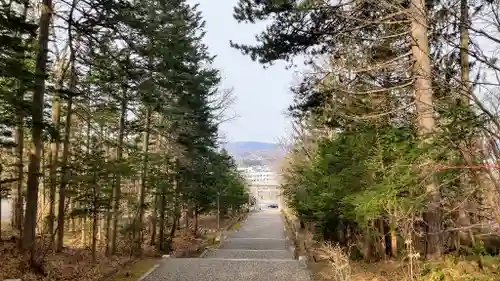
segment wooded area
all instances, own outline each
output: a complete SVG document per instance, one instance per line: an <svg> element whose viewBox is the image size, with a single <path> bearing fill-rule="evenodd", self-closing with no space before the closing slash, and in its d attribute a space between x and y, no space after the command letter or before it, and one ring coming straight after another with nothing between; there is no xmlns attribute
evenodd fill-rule
<svg viewBox="0 0 500 281"><path fill-rule="evenodd" d="M91 249L94 264L98 253L140 256L145 245L154 245L159 253L168 253L180 223L185 223L185 229L197 237L199 215L212 213L220 207L222 217L240 212L249 199L245 182L230 155L219 147L218 125L226 119L224 112L231 101L231 92L220 88L221 77L218 70L212 67L213 58L202 41L204 34L204 22L198 8L181 0L170 1L58 0L13 0L1 1L0 12L0 184L1 198L10 198L14 203L11 226L2 228L4 243L17 242L19 253L0 252L1 259L21 256L29 269L46 276L43 266L50 253L62 251L77 238L81 247Z"/></svg>
<svg viewBox="0 0 500 281"><path fill-rule="evenodd" d="M294 118L294 137L288 142L291 147L284 168L284 189L288 203L303 223L321 239L333 241L351 252L351 258L363 258L368 261L392 259L438 259L449 253L477 256L497 254L499 249L500 193L498 166L500 129L498 106L500 88L498 54L500 43L500 1L351 0L273 1L239 0L234 16L239 22L251 23L267 19L271 24L258 35L258 43L244 46L233 41L233 46L265 66L281 59L293 64L305 60L308 67L293 89L295 100L288 113Z"/></svg>

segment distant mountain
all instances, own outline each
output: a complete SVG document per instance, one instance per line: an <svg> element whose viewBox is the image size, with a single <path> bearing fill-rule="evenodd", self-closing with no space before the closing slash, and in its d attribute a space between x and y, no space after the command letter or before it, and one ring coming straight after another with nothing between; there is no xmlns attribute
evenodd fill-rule
<svg viewBox="0 0 500 281"><path fill-rule="evenodd" d="M280 149L280 147L278 144L272 143L253 141L238 141L236 142L230 142L224 145L224 149L225 148L229 151L235 151L233 152L240 151L245 151L266 150L273 150Z"/></svg>
<svg viewBox="0 0 500 281"><path fill-rule="evenodd" d="M260 142L254 141L239 141L237 142L231 142L227 143L222 146L224 148L234 157L238 164L247 166L262 165L271 165L282 159L284 155L284 153L280 145L275 143Z"/></svg>

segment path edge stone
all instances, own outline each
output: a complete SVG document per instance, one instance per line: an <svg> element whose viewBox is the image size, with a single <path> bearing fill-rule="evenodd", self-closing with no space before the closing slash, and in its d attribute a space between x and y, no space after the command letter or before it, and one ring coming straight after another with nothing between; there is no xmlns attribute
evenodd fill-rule
<svg viewBox="0 0 500 281"><path fill-rule="evenodd" d="M160 265L161 264L155 264L154 266L145 273L138 278L137 281L142 281L157 269Z"/></svg>
<svg viewBox="0 0 500 281"><path fill-rule="evenodd" d="M201 254L199 257L200 258L204 258L208 253L211 249L210 248L206 248Z"/></svg>

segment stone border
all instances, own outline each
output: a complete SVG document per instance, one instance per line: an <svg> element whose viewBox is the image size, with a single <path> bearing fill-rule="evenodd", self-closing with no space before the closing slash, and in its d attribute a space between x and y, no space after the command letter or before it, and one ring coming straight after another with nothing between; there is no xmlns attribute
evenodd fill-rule
<svg viewBox="0 0 500 281"><path fill-rule="evenodd" d="M207 248L205 248L205 249L199 257L200 258L204 258L208 253L211 249Z"/></svg>
<svg viewBox="0 0 500 281"><path fill-rule="evenodd" d="M161 264L155 264L152 268L138 278L137 281L142 281L148 276L156 270L160 265Z"/></svg>
<svg viewBox="0 0 500 281"><path fill-rule="evenodd" d="M281 211L281 215L285 225L284 228L285 235L286 235L291 244L289 248L291 252L292 252L295 259L299 259L299 253L298 248L300 247L298 239L298 234L296 230L295 226L291 220L288 213L283 209Z"/></svg>

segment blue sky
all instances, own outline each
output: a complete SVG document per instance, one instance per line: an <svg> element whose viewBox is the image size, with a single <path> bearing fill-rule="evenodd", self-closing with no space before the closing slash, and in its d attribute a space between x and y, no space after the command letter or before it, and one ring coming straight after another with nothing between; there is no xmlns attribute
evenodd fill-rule
<svg viewBox="0 0 500 281"><path fill-rule="evenodd" d="M254 35L266 27L263 23L253 25L239 24L232 17L234 7L238 0L221 0L215 1L211 0L192 1L194 3L200 2L200 9L206 21L206 35L205 42L208 46L211 54L216 55L215 66L221 71L224 78L222 88L234 88L236 100L228 114L237 114L237 118L221 125L221 133L226 141L255 141L276 142L277 138L285 136L290 127L289 121L283 114L292 101L292 95L289 90L293 80L293 70L285 70L284 63L278 63L272 67L265 69L258 63L229 46L230 40L240 43L255 43Z"/></svg>

